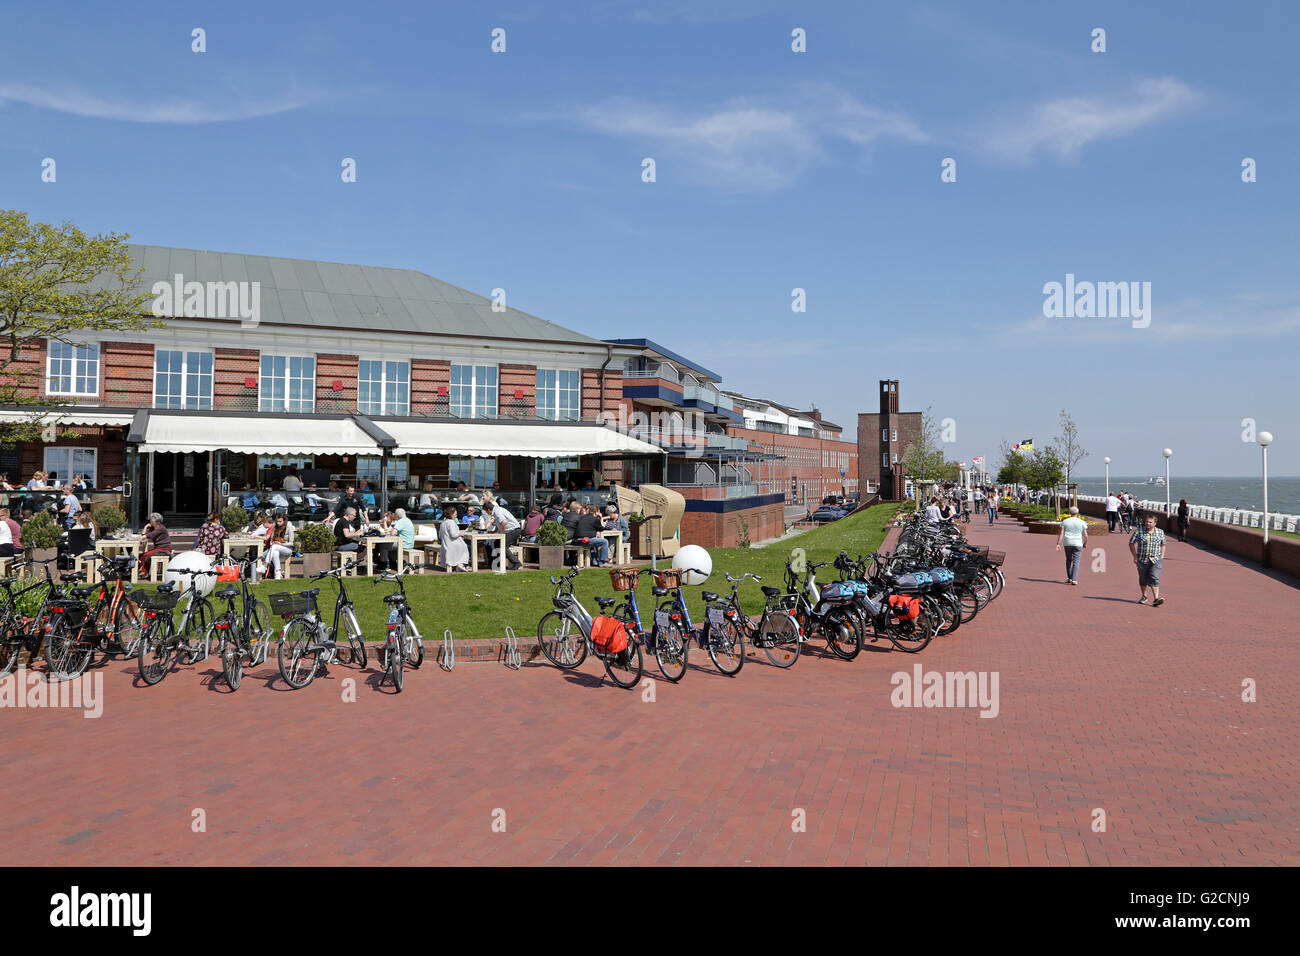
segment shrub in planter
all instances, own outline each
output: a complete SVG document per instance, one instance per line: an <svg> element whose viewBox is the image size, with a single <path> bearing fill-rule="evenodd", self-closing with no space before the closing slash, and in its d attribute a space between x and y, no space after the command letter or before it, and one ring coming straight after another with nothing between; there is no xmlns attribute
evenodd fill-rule
<svg viewBox="0 0 1300 956"><path fill-rule="evenodd" d="M565 529L558 523L551 521L542 523L538 531L537 538L539 557L539 568L546 569L558 569L563 567L564 557L563 547L568 541L568 535Z"/></svg>
<svg viewBox="0 0 1300 956"><path fill-rule="evenodd" d="M127 521L126 516L122 510L113 505L104 504L92 511L92 518L98 528L101 536L110 536L125 528Z"/></svg>
<svg viewBox="0 0 1300 956"><path fill-rule="evenodd" d="M250 520L250 513L240 505L230 505L221 511L221 522L228 533L235 534L245 530Z"/></svg>
<svg viewBox="0 0 1300 956"><path fill-rule="evenodd" d="M335 545L335 536L329 527L322 523L308 523L295 533L295 546L303 555L304 574L308 575L329 569L331 553Z"/></svg>
<svg viewBox="0 0 1300 956"><path fill-rule="evenodd" d="M40 561L49 560L57 555L57 546L62 536L62 528L49 511L39 511L26 521L22 526L21 539L25 556L30 559Z"/></svg>

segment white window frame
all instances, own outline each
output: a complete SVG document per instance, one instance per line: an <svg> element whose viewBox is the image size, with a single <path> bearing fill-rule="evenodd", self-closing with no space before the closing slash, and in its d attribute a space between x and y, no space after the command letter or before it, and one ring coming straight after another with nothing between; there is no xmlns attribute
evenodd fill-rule
<svg viewBox="0 0 1300 956"><path fill-rule="evenodd" d="M499 366L492 364L482 364L453 362L449 370L449 375L454 376L457 369L471 368L471 383L457 383L449 379L449 414L461 418L494 418L498 416L500 405L500 375ZM457 413L458 404L455 400L456 390L469 388L470 401L467 414ZM479 390L489 388L495 392L495 399L490 410L485 404L480 408L479 397ZM490 386L480 380L480 373L490 368L494 374L494 383Z"/></svg>
<svg viewBox="0 0 1300 956"><path fill-rule="evenodd" d="M76 345L56 340L47 340L47 360L45 390L47 395L87 397L95 397L99 396L101 363L99 342L84 343ZM87 391L80 391L76 389L77 378L90 377L78 375L78 363L93 364L94 389ZM53 368L55 361L68 364L68 380L71 388L67 390L51 388L54 377ZM55 359L54 352L56 347L72 349L72 356ZM81 357L76 353L82 349L93 350L93 357Z"/></svg>
<svg viewBox="0 0 1300 956"><path fill-rule="evenodd" d="M897 443L898 439L898 433L895 427L892 431L892 441Z"/></svg>
<svg viewBox="0 0 1300 956"><path fill-rule="evenodd" d="M545 368L538 367L536 371L537 380L536 391L536 405L538 417L547 420L556 420L571 421L580 419L582 407L582 373L579 369ZM573 396L572 414L563 414L560 405L561 394ZM573 386L561 384L561 376L567 377L572 376ZM553 376L554 384L549 385L543 384L543 376ZM545 395L549 395L549 399L543 400Z"/></svg>
<svg viewBox="0 0 1300 956"><path fill-rule="evenodd" d="M888 443L889 438L889 429L886 427L882 427L882 442Z"/></svg>
<svg viewBox="0 0 1300 956"><path fill-rule="evenodd" d="M48 445L44 448L42 458L44 471L56 473L61 484L66 484L74 474L85 474L93 488L97 483L98 449L94 447L80 446ZM90 454L92 462L88 470L78 470L73 467L74 455L79 452ZM66 456L66 467L57 459ZM51 462L52 453L56 458L56 462Z"/></svg>
<svg viewBox="0 0 1300 956"><path fill-rule="evenodd" d="M313 413L317 378L317 362L316 355L287 352L263 352L259 354L258 367L258 412L280 412ZM290 408L293 401L290 396L289 384L296 379L290 372L291 362L296 359L313 363L310 380L298 376L297 380L310 382L305 408ZM284 382L284 395L278 406L268 407L265 403L274 401L274 395L268 395L267 385L278 380ZM273 374L268 375L264 370L263 362L268 359L273 362L277 359L285 359L285 371L283 375Z"/></svg>
<svg viewBox="0 0 1300 956"><path fill-rule="evenodd" d="M204 410L212 410L214 406L215 378L215 355L212 349L181 347L174 348L155 346L152 376L152 408ZM179 353L183 356L183 365L180 373L181 387L181 401L179 405L173 404L159 405L158 380L159 372L158 365L159 357L162 352ZM188 381L191 375L189 364L191 355L208 355L212 361L211 370L206 376L209 386L206 405L201 402L202 396L198 396L199 400L197 404L189 404L190 399L196 397L188 395ZM198 371L201 380L204 373ZM168 372L169 375L177 373Z"/></svg>
<svg viewBox="0 0 1300 956"><path fill-rule="evenodd" d="M405 416L410 414L411 380L411 363L409 359L394 359L390 357L370 356L360 356L358 360L357 379L357 413L368 415L388 415ZM375 410L372 403L363 408L362 391L363 380L361 372L362 363L379 363L381 374L378 380L380 391L379 409ZM405 367L405 381L396 380L389 382L389 367L390 363ZM405 386L405 400L390 404L389 393L390 385L397 388ZM364 381L371 382L377 381L372 378Z"/></svg>
<svg viewBox="0 0 1300 956"><path fill-rule="evenodd" d="M448 463L449 482L453 485L459 481L464 481L469 489L490 488L491 484L498 480L498 459L494 457L449 456ZM467 462L469 480L465 476L464 466Z"/></svg>

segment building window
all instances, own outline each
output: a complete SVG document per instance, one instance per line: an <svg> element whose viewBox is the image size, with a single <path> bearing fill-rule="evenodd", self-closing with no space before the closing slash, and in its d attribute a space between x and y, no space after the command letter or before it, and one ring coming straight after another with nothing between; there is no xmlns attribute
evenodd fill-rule
<svg viewBox="0 0 1300 956"><path fill-rule="evenodd" d="M154 407L168 409L187 409L210 410L213 406L213 353L204 351L160 350L155 350L155 374Z"/></svg>
<svg viewBox="0 0 1300 956"><path fill-rule="evenodd" d="M75 345L58 341L50 341L48 345L46 393L50 395L94 396L98 394L99 345Z"/></svg>
<svg viewBox="0 0 1300 956"><path fill-rule="evenodd" d="M498 370L496 366L451 365L450 386L450 411L453 416L464 418L493 418L497 416L498 406Z"/></svg>
<svg viewBox="0 0 1300 956"><path fill-rule="evenodd" d="M888 468L889 464L889 456L887 452L882 454L882 468Z"/></svg>
<svg viewBox="0 0 1300 956"><path fill-rule="evenodd" d="M97 452L96 448L78 447L46 447L44 451L43 468L51 477L56 477L62 482L68 481L75 475L80 474L85 476L90 486L97 486Z"/></svg>
<svg viewBox="0 0 1300 956"><path fill-rule="evenodd" d="M538 369L536 375L537 413L540 418L552 420L575 420L579 418L580 402L580 371L573 370Z"/></svg>
<svg viewBox="0 0 1300 956"><path fill-rule="evenodd" d="M303 471L314 468L314 456L282 455L257 455L257 479L259 486L266 487L270 481L270 477L267 473L273 472L277 474L290 467L296 467L301 475Z"/></svg>
<svg viewBox="0 0 1300 956"><path fill-rule="evenodd" d="M312 412L314 408L315 376L315 356L288 356L263 354L260 361L259 396L259 412Z"/></svg>
<svg viewBox="0 0 1300 956"><path fill-rule="evenodd" d="M894 464L898 464L898 456L895 452L892 456L892 460Z"/></svg>
<svg viewBox="0 0 1300 956"><path fill-rule="evenodd" d="M896 428L892 430L892 441L897 442L898 440L898 433Z"/></svg>
<svg viewBox="0 0 1300 956"><path fill-rule="evenodd" d="M374 415L409 415L409 363L405 361L361 360L358 364L358 389L357 408L359 413Z"/></svg>
<svg viewBox="0 0 1300 956"><path fill-rule="evenodd" d="M889 439L889 432L888 428L882 428L882 435L881 439L882 443L886 443Z"/></svg>
<svg viewBox="0 0 1300 956"><path fill-rule="evenodd" d="M479 458L464 456L454 456L449 459L449 480L452 485L462 481L471 489L488 488L497 480L497 458Z"/></svg>
<svg viewBox="0 0 1300 956"><path fill-rule="evenodd" d="M357 480L365 479L377 488L380 477L381 456L357 456ZM390 456L388 466L388 476L390 485L395 483L405 485L409 475L409 464L407 456Z"/></svg>

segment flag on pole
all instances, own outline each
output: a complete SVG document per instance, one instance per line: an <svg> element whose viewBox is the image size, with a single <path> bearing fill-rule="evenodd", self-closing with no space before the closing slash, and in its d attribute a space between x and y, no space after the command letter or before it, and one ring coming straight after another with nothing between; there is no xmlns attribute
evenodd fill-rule
<svg viewBox="0 0 1300 956"><path fill-rule="evenodd" d="M1012 446L1013 450L1018 451L1033 451L1033 438L1026 440L1024 440Z"/></svg>

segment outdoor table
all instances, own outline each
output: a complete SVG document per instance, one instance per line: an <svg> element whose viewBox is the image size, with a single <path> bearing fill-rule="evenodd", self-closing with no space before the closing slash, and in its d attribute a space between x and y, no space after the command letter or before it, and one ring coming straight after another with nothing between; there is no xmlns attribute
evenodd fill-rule
<svg viewBox="0 0 1300 956"><path fill-rule="evenodd" d="M624 553L630 551L630 543L623 541L622 532L616 529L610 529L601 532L601 536L605 538L610 542L609 553L610 559L614 564L619 565L628 563L629 557Z"/></svg>
<svg viewBox="0 0 1300 956"><path fill-rule="evenodd" d="M96 540L96 549L105 554L105 556L111 558L120 552L129 552L138 559L133 563L131 573L131 583L139 583L139 539L135 537L109 538L105 537Z"/></svg>
<svg viewBox="0 0 1300 956"><path fill-rule="evenodd" d="M230 558L230 548L235 547L241 547L255 550L254 558L259 560L265 547L266 540L265 536L251 535L231 535L222 540L222 554Z"/></svg>
<svg viewBox="0 0 1300 956"><path fill-rule="evenodd" d="M507 560L505 555L506 541L506 534L497 532L464 531L461 536L470 542L471 570L476 572L479 570L477 545L481 543L489 543L494 540L499 542L500 550L503 560Z"/></svg>
<svg viewBox="0 0 1300 956"><path fill-rule="evenodd" d="M372 577L374 573L374 548L381 544L396 544L396 571L400 574L403 568L403 554L400 539L397 535L387 536L380 536L368 535L358 540L364 543L365 556L364 560L365 574Z"/></svg>

